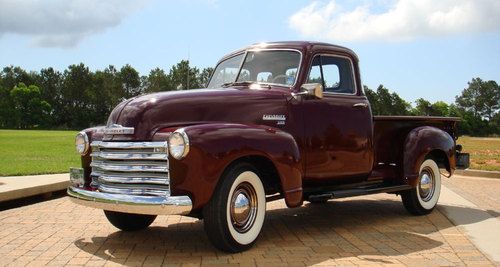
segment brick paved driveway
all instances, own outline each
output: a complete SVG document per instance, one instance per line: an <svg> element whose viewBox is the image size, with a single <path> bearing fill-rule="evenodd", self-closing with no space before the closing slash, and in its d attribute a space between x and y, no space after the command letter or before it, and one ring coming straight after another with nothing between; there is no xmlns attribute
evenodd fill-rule
<svg viewBox="0 0 500 267"><path fill-rule="evenodd" d="M202 222L191 218L176 216L160 216L148 230L132 233L120 232L106 221L102 211L75 205L66 197L8 210L0 211L0 265L83 265L97 266L108 265L198 265L202 264L267 265L383 265L388 264L421 266L428 265L461 265L470 264L493 265L471 242L465 235L436 209L430 216L414 217L407 214L397 196L384 194L332 201L325 204L308 204L296 209L286 209L283 201L276 201L268 204L268 213L262 233L255 247L249 251L238 254L227 254L218 251L211 246L203 230Z"/></svg>

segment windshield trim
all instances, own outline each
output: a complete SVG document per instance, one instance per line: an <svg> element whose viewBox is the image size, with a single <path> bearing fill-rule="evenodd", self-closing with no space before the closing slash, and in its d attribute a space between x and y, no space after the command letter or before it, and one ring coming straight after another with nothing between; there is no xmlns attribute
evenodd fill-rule
<svg viewBox="0 0 500 267"><path fill-rule="evenodd" d="M215 74L215 72L219 66L220 65L224 62L231 59L241 55L243 55L243 57L240 63L238 68L238 72L237 77L239 76L239 72L241 71L242 63L243 63L245 58L246 58L246 51L239 51L239 52L225 57L218 62L214 68L209 80L206 85L207 89L208 87L209 89L208 84L209 86Z"/></svg>
<svg viewBox="0 0 500 267"><path fill-rule="evenodd" d="M302 65L303 55L302 51L297 49L287 48L251 48L237 53L231 56L226 57L218 63L214 69L214 72L207 85L209 84L213 77L213 74L215 74L215 71L220 64L225 61L240 55L244 54L239 66L238 73L235 78L235 80L231 82L233 83L237 82L241 72L244 63L249 52L272 51L289 51L298 52L300 56L299 62L297 68L297 72L295 76L294 83L291 85L282 84L274 83L268 83L252 81L257 84L262 84L278 86L284 87L291 88L295 87L299 76L302 71Z"/></svg>

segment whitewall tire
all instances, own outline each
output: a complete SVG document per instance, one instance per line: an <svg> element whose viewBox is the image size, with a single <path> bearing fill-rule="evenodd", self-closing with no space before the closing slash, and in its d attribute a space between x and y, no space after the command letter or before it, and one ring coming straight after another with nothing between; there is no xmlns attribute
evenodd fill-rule
<svg viewBox="0 0 500 267"><path fill-rule="evenodd" d="M244 163L233 165L221 178L221 180L210 201L203 210L204 220L204 228L210 240L214 246L224 251L231 252L240 252L249 248L253 245L260 233L264 222L266 210L266 200L264 187L256 169L251 165Z"/></svg>
<svg viewBox="0 0 500 267"><path fill-rule="evenodd" d="M418 185L414 188L402 193L402 200L405 207L409 212L415 215L424 215L430 213L434 209L438 202L441 189L441 177L438 166L433 159L426 159L421 165L419 170Z"/></svg>

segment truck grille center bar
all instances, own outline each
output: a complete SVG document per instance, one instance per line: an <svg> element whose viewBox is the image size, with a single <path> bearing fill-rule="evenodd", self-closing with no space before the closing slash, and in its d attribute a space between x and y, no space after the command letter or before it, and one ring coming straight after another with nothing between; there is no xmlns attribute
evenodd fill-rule
<svg viewBox="0 0 500 267"><path fill-rule="evenodd" d="M92 181L91 186L97 188L101 192L134 195L143 195L170 196L169 179L168 149L167 142L104 142L99 141L91 143L92 151L91 155L92 159L91 165L92 169L91 173Z"/></svg>
<svg viewBox="0 0 500 267"><path fill-rule="evenodd" d="M91 156L91 187L98 191L92 191L72 186L67 190L72 199L80 204L97 208L121 212L157 215L164 214L188 214L192 207L191 199L187 196L170 196L170 180L168 150L168 142L116 142L94 141L91 145L92 151Z"/></svg>

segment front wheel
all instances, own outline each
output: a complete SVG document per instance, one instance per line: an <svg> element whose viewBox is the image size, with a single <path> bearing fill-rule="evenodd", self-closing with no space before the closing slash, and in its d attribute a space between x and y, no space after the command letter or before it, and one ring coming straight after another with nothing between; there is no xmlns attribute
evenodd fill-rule
<svg viewBox="0 0 500 267"><path fill-rule="evenodd" d="M114 226L124 231L137 231L146 228L153 223L157 216L155 215L148 215L134 214L118 212L103 210L109 222Z"/></svg>
<svg viewBox="0 0 500 267"><path fill-rule="evenodd" d="M251 247L257 238L261 230L264 221L266 209L266 201L264 188L262 182L253 166L245 163L241 163L234 166L221 177L221 181L214 193L209 203L205 206L203 211L204 217L204 227L208 237L212 244L219 249L228 252L241 252Z"/></svg>
<svg viewBox="0 0 500 267"><path fill-rule="evenodd" d="M440 195L441 183L441 178L438 166L433 159L427 159L421 164L419 175L419 182L417 187L404 192L401 195L404 206L412 215L422 215L429 214L436 206Z"/></svg>

